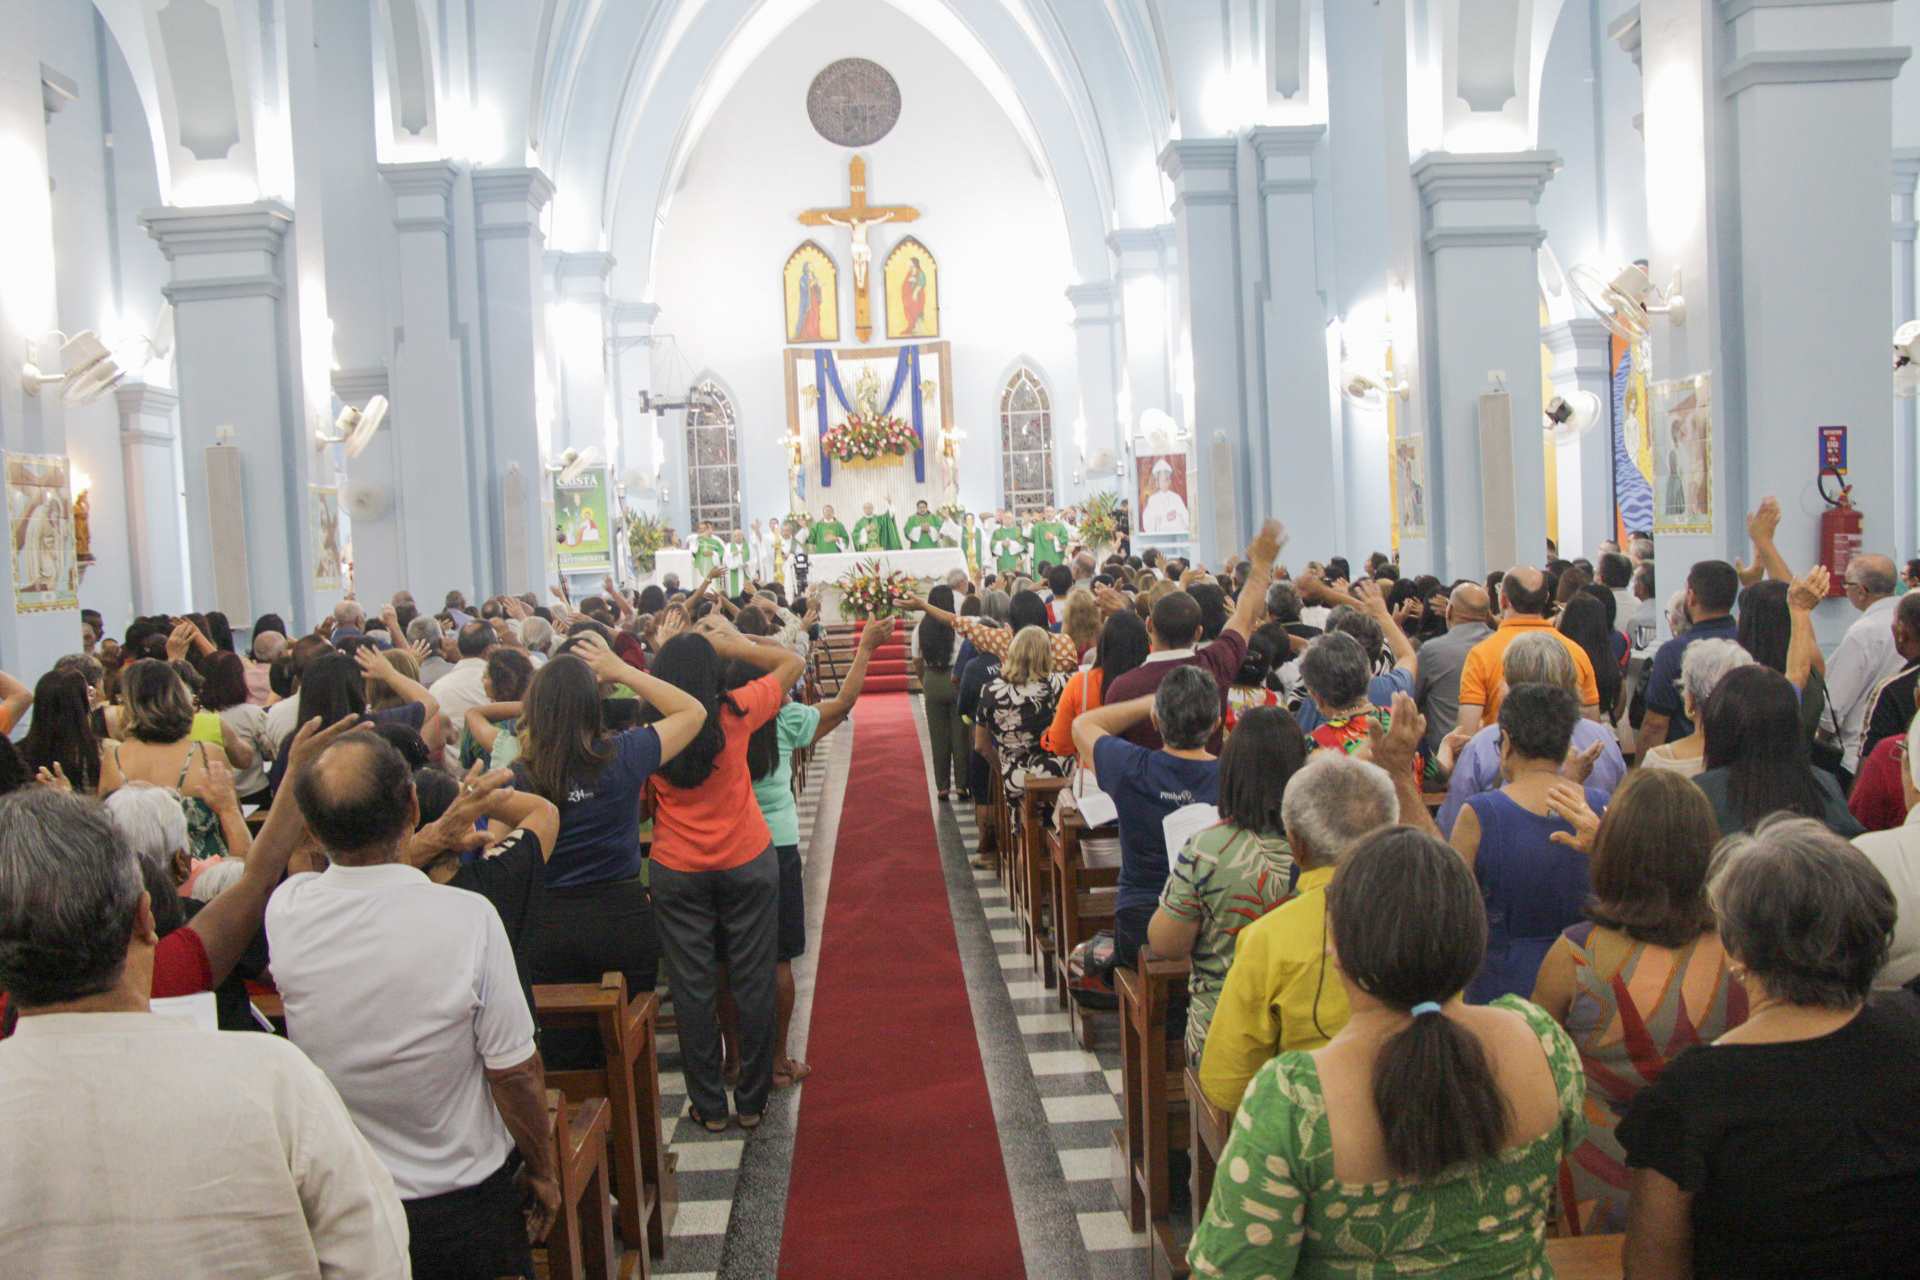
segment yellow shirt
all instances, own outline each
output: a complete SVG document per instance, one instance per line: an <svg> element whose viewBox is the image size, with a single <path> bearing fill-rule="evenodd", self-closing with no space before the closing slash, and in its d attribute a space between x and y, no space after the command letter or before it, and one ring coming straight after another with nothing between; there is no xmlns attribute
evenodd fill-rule
<svg viewBox="0 0 1920 1280"><path fill-rule="evenodd" d="M1247 1086L1259 1069L1280 1052L1321 1048L1348 1021L1349 1011L1345 991L1326 957L1325 891L1335 869L1326 865L1301 872L1293 898L1239 933L1234 958L1209 1028L1198 1074L1205 1094L1217 1106L1230 1111L1237 1110Z"/></svg>

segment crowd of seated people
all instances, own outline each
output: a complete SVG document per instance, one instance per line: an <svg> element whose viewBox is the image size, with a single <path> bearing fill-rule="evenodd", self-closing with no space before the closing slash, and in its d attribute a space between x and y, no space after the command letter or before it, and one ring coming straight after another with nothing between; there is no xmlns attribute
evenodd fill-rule
<svg viewBox="0 0 1920 1280"><path fill-rule="evenodd" d="M1016 803L1033 778L1070 775L1113 801L1120 854L1114 962L1187 958L1190 1004L1174 1029L1208 1099L1238 1114L1209 1203L1195 1206L1189 1258L1196 1276L1536 1273L1547 1232L1622 1233L1633 1276L1809 1275L1843 1255L1851 1276L1907 1274L1920 1224L1920 804L1920 621L1883 556L1855 556L1841 583L1859 618L1825 656L1811 626L1826 571L1795 577L1774 543L1771 499L1749 521L1754 563L1696 562L1664 627L1657 616L1651 539L1464 582L1402 576L1389 557L1281 566L1286 533L1272 521L1218 572L1154 551L953 581L907 596L939 803ZM597 1061L593 1036L533 1032L530 987L621 972L632 990L666 989L676 1010L692 1123L756 1128L772 1094L810 1072L787 1052L794 961L808 946L791 759L848 717L884 628L870 627L834 699L799 698L818 609L771 588L717 596L712 577L689 590L490 600L423 613L405 591L373 613L348 599L304 636L268 614L242 647L219 615L137 619L117 642L90 618L82 650L29 683L0 676L0 773L0 979L14 1036L0 1044L0 1115L11 1123L3 1176L45 1192L0 1214L0 1273L127 1274L123 1241L203 1251L207 1274L395 1274L396 1249L419 1274L520 1274L556 1205L542 1074ZM244 979L278 983L292 1047L207 1048L146 1011L148 998L219 991L221 1025L246 1025ZM150 1182L132 1199L84 1153L133 1143L235 1178L243 1211L199 1229L192 1175ZM220 1124L218 1082L239 1071L261 1099L243 1132ZM431 1025L394 1026L397 1007L435 1009ZM57 1111L86 1129L36 1141ZM452 990L479 995L445 1018Z"/></svg>

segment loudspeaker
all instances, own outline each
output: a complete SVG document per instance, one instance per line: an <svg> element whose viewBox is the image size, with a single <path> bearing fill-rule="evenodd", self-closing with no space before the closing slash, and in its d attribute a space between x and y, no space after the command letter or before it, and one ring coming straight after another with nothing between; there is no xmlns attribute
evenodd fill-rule
<svg viewBox="0 0 1920 1280"><path fill-rule="evenodd" d="M215 608L230 618L251 619L256 615L251 597L240 449L230 445L216 445L204 449L207 489L207 524L212 561Z"/></svg>
<svg viewBox="0 0 1920 1280"><path fill-rule="evenodd" d="M501 480L501 516L503 559L501 570L502 591L507 595L520 595L532 589L527 579L529 547L527 528L527 478L511 467Z"/></svg>
<svg viewBox="0 0 1920 1280"><path fill-rule="evenodd" d="M1482 490L1482 519L1484 566L1488 572L1505 569L1520 562L1516 533L1515 485L1513 467L1511 396L1503 391L1479 395L1479 453Z"/></svg>

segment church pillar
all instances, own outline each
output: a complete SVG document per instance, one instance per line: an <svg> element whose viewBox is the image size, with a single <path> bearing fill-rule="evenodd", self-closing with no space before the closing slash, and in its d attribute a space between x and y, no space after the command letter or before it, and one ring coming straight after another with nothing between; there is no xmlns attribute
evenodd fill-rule
<svg viewBox="0 0 1920 1280"><path fill-rule="evenodd" d="M477 474L485 495L482 508L493 513L487 548L491 588L514 593L540 589L547 581L548 525L541 512L543 468L554 426L554 391L546 377L543 271L544 236L538 219L555 190L550 179L537 169L486 168L473 173L481 327L484 421Z"/></svg>
<svg viewBox="0 0 1920 1280"><path fill-rule="evenodd" d="M1592 554L1600 542L1615 537L1612 473L1613 443L1609 425L1612 397L1611 333L1602 321L1583 316L1543 327L1540 339L1553 355L1552 379L1555 395L1569 396L1575 391L1589 391L1600 399L1603 409L1599 423L1583 437L1567 443L1546 446L1555 450L1558 518L1557 539L1563 558Z"/></svg>
<svg viewBox="0 0 1920 1280"><path fill-rule="evenodd" d="M650 412L640 412L639 396L652 390L652 330L661 310L654 302L615 302L610 307L609 371L613 409L618 425L621 477L634 473L644 481L638 488L628 487L623 498L628 509L661 517L679 485L668 486L670 466L662 438L662 420Z"/></svg>
<svg viewBox="0 0 1920 1280"><path fill-rule="evenodd" d="M187 608L190 599L185 572L185 549L179 519L179 487L176 464L175 412L179 398L170 388L131 380L116 388L127 512L129 567L134 607L138 615L175 614ZM251 625L252 618L230 620L239 626Z"/></svg>
<svg viewBox="0 0 1920 1280"><path fill-rule="evenodd" d="M1243 514L1251 494L1245 451L1247 414L1245 401L1240 320L1241 259L1237 176L1239 145L1232 137L1170 142L1160 161L1175 186L1174 214L1180 259L1180 321L1175 368L1176 417L1191 441L1189 509L1193 522L1191 539L1200 558L1212 564L1243 546Z"/></svg>
<svg viewBox="0 0 1920 1280"><path fill-rule="evenodd" d="M376 520L354 522L356 553L363 537L390 544L399 575L389 582L356 572L370 599L381 599L403 586L431 590L431 583L479 589L485 580L487 520L484 504L475 502L476 452L468 411L465 334L456 294L450 201L460 172L452 161L434 160L379 166L393 199L398 291L396 337L389 373L391 469L376 460L364 476L360 458L346 463L354 484L376 483L388 488L388 512Z"/></svg>
<svg viewBox="0 0 1920 1280"><path fill-rule="evenodd" d="M1173 407L1173 303L1169 283L1174 271L1175 228L1170 224L1148 228L1122 228L1108 236L1122 293L1124 362L1115 404L1122 443L1130 444L1138 429L1140 415L1150 408L1171 414ZM1133 486L1129 479L1122 491L1128 497Z"/></svg>
<svg viewBox="0 0 1920 1280"><path fill-rule="evenodd" d="M1069 286L1066 294L1073 307L1080 387L1079 424L1084 427L1084 445L1062 460L1062 479L1072 483L1058 485L1061 507L1107 490L1125 493L1116 470L1125 454L1117 401L1123 370L1121 286L1113 280ZM1095 471L1089 460L1103 448L1111 452L1117 462Z"/></svg>
<svg viewBox="0 0 1920 1280"><path fill-rule="evenodd" d="M1893 176L1893 319L1896 326L1920 317L1920 263L1916 263L1916 237L1920 224L1916 219L1916 184L1920 182L1920 148L1897 148L1894 153ZM1920 547L1920 528L1916 527L1920 502L1920 462L1915 458L1920 449L1920 398L1897 398L1894 440L1897 463L1897 478L1895 496L1895 555L1901 560L1912 557Z"/></svg>
<svg viewBox="0 0 1920 1280"><path fill-rule="evenodd" d="M295 331L282 246L293 222L293 211L275 200L244 205L148 209L140 219L169 261L173 280L162 290L174 306L182 455L189 524L190 602L198 609L221 609L240 627L264 610L286 611L290 625L303 628L313 621L307 485L313 451L288 336Z"/></svg>
<svg viewBox="0 0 1920 1280"><path fill-rule="evenodd" d="M1416 160L1411 171L1422 199L1426 286L1422 291L1421 330L1426 339L1428 486L1434 571L1440 578L1477 577L1515 562L1537 564L1545 554L1545 509L1537 249L1544 237L1535 209L1542 190L1560 163L1551 152L1467 154L1432 152ZM1495 443L1483 449L1480 396L1503 386L1509 397L1510 431L1493 433Z"/></svg>
<svg viewBox="0 0 1920 1280"><path fill-rule="evenodd" d="M1253 128L1249 137L1257 163L1263 280L1259 300L1265 399L1253 430L1263 439L1272 512L1298 529L1312 531L1315 545L1328 533L1345 527L1346 472L1332 409L1327 352L1327 309L1319 273L1315 159L1326 130L1322 125Z"/></svg>
<svg viewBox="0 0 1920 1280"><path fill-rule="evenodd" d="M358 599L379 603L401 588L432 596L438 576L423 581L410 575L402 539L400 510L410 494L400 462L410 419L403 411L389 414L388 424L377 431L358 458L344 459L344 450L328 451L341 461L338 482L341 509L349 514L354 586ZM384 366L334 370L330 376L331 393L342 405L364 410L374 394L394 399L388 368ZM419 464L418 449L406 448L406 454ZM356 498L373 498L371 505Z"/></svg>
<svg viewBox="0 0 1920 1280"><path fill-rule="evenodd" d="M611 254L599 252L576 253L552 251L545 254L556 321L548 343L559 373L557 408L561 430L555 443L560 448L598 447L610 465L619 463L617 434L607 401L609 385L607 341L608 277L616 261Z"/></svg>

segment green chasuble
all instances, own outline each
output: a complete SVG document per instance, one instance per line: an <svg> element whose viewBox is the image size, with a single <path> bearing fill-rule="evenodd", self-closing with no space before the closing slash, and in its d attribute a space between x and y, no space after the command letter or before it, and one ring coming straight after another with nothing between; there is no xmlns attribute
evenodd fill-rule
<svg viewBox="0 0 1920 1280"><path fill-rule="evenodd" d="M815 553L838 553L848 549L849 539L846 527L836 520L816 520L811 527L811 546Z"/></svg>
<svg viewBox="0 0 1920 1280"><path fill-rule="evenodd" d="M747 569L750 553L748 543L728 541L724 547L722 562L725 572L723 579L728 597L736 597L744 591L747 580Z"/></svg>
<svg viewBox="0 0 1920 1280"><path fill-rule="evenodd" d="M931 549L940 546L940 529L942 522L938 515L916 513L909 516L905 523L905 534L908 547L914 549Z"/></svg>
<svg viewBox="0 0 1920 1280"><path fill-rule="evenodd" d="M989 550L994 559L997 572L1005 574L1017 569L1026 552L1026 543L1015 526L996 526L992 532L989 544Z"/></svg>
<svg viewBox="0 0 1920 1280"><path fill-rule="evenodd" d="M1054 564L1064 564L1070 540L1069 532L1062 522L1035 522L1030 531L1033 544L1036 566L1042 561Z"/></svg>
<svg viewBox="0 0 1920 1280"><path fill-rule="evenodd" d="M694 570L697 574L703 577L714 568L720 565L725 549L725 543L718 538L708 535L696 536L692 546Z"/></svg>
<svg viewBox="0 0 1920 1280"><path fill-rule="evenodd" d="M863 516L854 523L852 535L853 549L857 554L881 549L878 518L874 516Z"/></svg>

